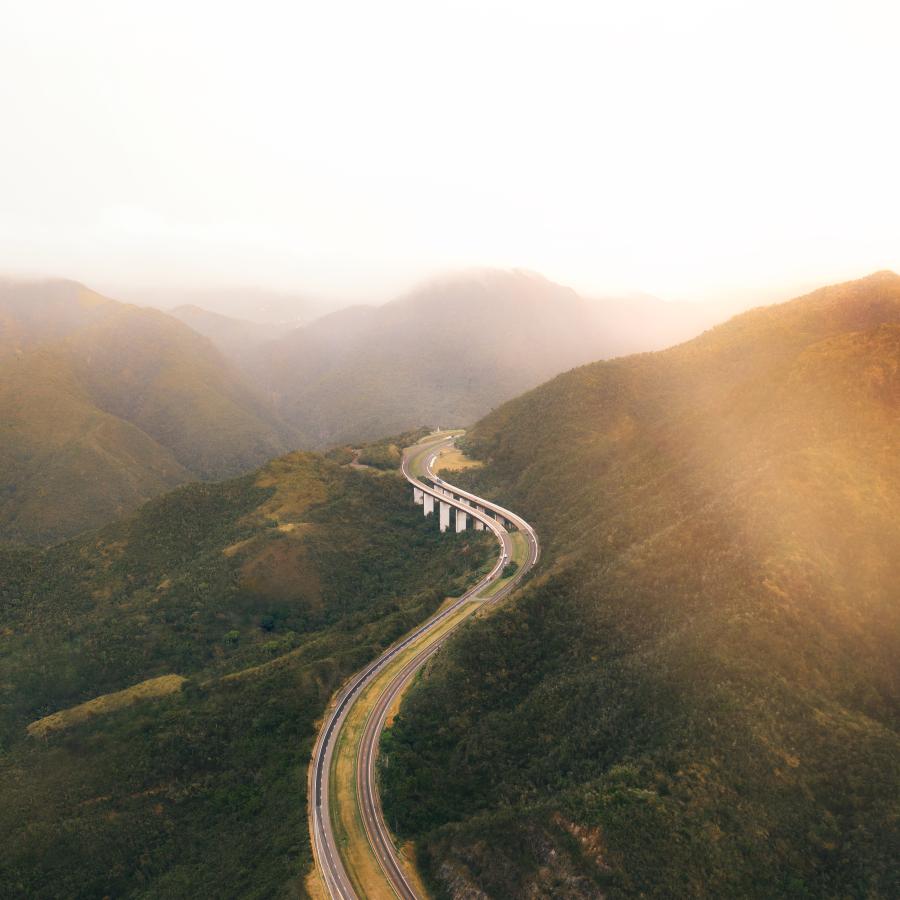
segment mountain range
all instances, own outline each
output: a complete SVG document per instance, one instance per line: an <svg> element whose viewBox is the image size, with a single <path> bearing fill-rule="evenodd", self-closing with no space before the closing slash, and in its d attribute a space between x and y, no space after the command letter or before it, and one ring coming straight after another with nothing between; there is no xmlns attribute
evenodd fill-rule
<svg viewBox="0 0 900 900"><path fill-rule="evenodd" d="M900 275L880 272L781 304L752 310L668 349L585 363L497 406L470 429L462 444L484 464L445 476L526 515L541 537L541 564L519 592L459 630L411 689L385 736L379 766L385 816L437 898L891 897L897 895L900 585ZM265 398L248 381L308 366L298 392L329 366L345 412L363 430L396 414L386 403L406 371L427 401L443 376L462 403L469 343L490 357L478 377L504 379L505 389L587 352L604 307L528 273L470 273L382 307L345 310L282 336L248 335L243 375L213 343L245 353L239 328L195 310L183 312L208 338L169 315L109 300L69 281L0 287L0 462L4 537L47 544L87 527L98 528L47 548L0 544L0 894L31 896L304 895L311 854L304 823L306 771L317 720L343 680L490 566L490 540L473 532L440 535L421 515L396 472L400 446L416 436L384 438L359 452L292 453L224 483L180 483L244 471L292 441L324 441L333 424L313 417L306 437L281 424L294 398L271 383ZM369 400L346 399L349 384ZM459 367L436 364L455 352Z"/></svg>
<svg viewBox="0 0 900 900"><path fill-rule="evenodd" d="M356 306L340 310L255 349L256 361L248 366L249 374L286 421L310 435L317 446L368 440L421 425L466 426L496 406L560 372L592 360L664 347L693 336L722 317L721 308L702 305L670 304L648 297L613 300L590 300L539 275L525 271L479 270L459 273L429 282L407 295L382 306Z"/></svg>
<svg viewBox="0 0 900 900"><path fill-rule="evenodd" d="M467 425L495 406L559 372L592 359L666 345L691 335L718 312L712 308L664 303L647 297L592 302L531 272L487 270L461 273L425 284L407 296L382 306L351 306L298 328L290 322L242 320L188 304L166 312L114 301L71 281L0 283L0 409L3 444L0 450L0 534L5 540L50 542L99 525L184 481L232 476L292 447L318 448L369 441L424 425ZM225 293L223 303L252 311L252 297Z"/></svg>
<svg viewBox="0 0 900 900"><path fill-rule="evenodd" d="M178 288L152 288L126 283L107 286L107 293L137 305L153 307L169 314L185 307L197 308L223 317L285 330L297 327L348 305L338 298L326 298L305 293L289 292L257 287L239 287L231 286L200 289Z"/></svg>

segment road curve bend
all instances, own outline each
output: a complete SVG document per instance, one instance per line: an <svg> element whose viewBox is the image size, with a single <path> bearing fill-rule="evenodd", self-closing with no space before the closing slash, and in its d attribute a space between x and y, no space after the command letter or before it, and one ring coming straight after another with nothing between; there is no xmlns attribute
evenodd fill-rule
<svg viewBox="0 0 900 900"><path fill-rule="evenodd" d="M491 571L447 608L441 610L390 648L352 678L338 694L326 715L315 745L309 772L310 824L315 861L329 896L338 900L354 900L359 896L342 860L332 826L329 785L330 769L339 733L352 707L364 690L388 665L413 644L437 631L467 603L477 599L482 592L502 578L503 568L512 555L513 545L509 532L498 519L513 525L523 534L528 545L528 557L512 578L481 605L495 604L505 597L537 562L540 551L536 533L523 518L500 506L438 479L432 468L438 454L455 440L454 435L408 449L428 452L423 479L412 473L410 452L403 453L402 472L409 483L420 490L465 512L481 522L498 540L501 552ZM389 710L415 675L457 627L458 623L428 642L404 664L378 696L365 724L356 763L358 804L371 849L394 893L404 900L416 900L419 896L408 879L384 818L377 787L375 770L380 739Z"/></svg>

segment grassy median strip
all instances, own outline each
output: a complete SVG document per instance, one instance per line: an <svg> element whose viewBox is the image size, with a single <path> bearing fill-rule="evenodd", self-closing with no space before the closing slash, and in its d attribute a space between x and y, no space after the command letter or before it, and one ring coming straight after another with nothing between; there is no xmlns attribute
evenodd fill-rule
<svg viewBox="0 0 900 900"><path fill-rule="evenodd" d="M330 775L330 789L333 800L330 804L332 825L343 863L358 894L368 898L394 898L395 894L384 874L369 842L358 803L356 770L358 753L367 720L382 693L401 669L421 650L438 641L479 606L474 600L465 604L436 628L422 636L394 659L378 675L353 704L337 737ZM405 854L400 854L405 874L421 895L427 895L414 868ZM445 604L445 608L452 603L452 599Z"/></svg>
<svg viewBox="0 0 900 900"><path fill-rule="evenodd" d="M331 799L329 804L332 826L340 855L352 884L359 895L374 900L394 898L395 894L380 865L371 846L364 824L357 793L357 760L366 725L380 697L400 671L423 649L441 641L444 636L479 608L481 596L464 604L437 627L422 636L391 661L363 691L352 705L337 737L329 776ZM418 478L425 474L425 464L433 452L435 444L455 433L448 431L423 438L417 449L408 449L409 471ZM399 855L404 873L419 895L425 897L427 893L409 857L408 848L401 848ZM395 714L400 698L397 698L388 711L389 718ZM521 563L527 556L527 545L522 541ZM451 597L443 606L444 610L456 600ZM513 557L517 558L515 534Z"/></svg>
<svg viewBox="0 0 900 900"><path fill-rule="evenodd" d="M484 465L482 461L472 459L464 454L463 452L454 446L442 450L435 464L434 468L435 472L445 475L450 480L453 474L467 469L480 468Z"/></svg>
<svg viewBox="0 0 900 900"><path fill-rule="evenodd" d="M516 570L508 577L499 579L481 593L481 597L488 598L494 595L504 587L509 584L510 580L516 576L521 568L528 563L529 551L529 545L522 531L509 532L512 543L511 559L516 565Z"/></svg>

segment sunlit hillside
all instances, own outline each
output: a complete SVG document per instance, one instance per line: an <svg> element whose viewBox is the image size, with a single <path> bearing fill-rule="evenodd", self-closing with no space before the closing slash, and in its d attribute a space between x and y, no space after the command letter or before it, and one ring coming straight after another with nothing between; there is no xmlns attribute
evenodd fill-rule
<svg viewBox="0 0 900 900"><path fill-rule="evenodd" d="M489 465L460 476L530 517L545 541L544 570L517 601L460 637L416 690L386 741L385 801L389 819L402 836L416 839L419 857L438 896L699 897L896 897L900 736L898 732L900 536L900 276L882 272L777 306L754 310L669 351L584 366L522 396L481 421L468 438L469 448Z"/></svg>
<svg viewBox="0 0 900 900"><path fill-rule="evenodd" d="M103 523L167 489L193 478L221 478L246 470L300 442L295 430L282 424L266 404L207 340L166 314L108 300L70 281L32 284L4 283L0 292L0 317L3 323L0 360L0 531L4 540L48 542Z"/></svg>
<svg viewBox="0 0 900 900"><path fill-rule="evenodd" d="M0 358L19 353L46 342L64 337L100 319L107 314L110 300L75 282L60 280L23 281L0 279Z"/></svg>

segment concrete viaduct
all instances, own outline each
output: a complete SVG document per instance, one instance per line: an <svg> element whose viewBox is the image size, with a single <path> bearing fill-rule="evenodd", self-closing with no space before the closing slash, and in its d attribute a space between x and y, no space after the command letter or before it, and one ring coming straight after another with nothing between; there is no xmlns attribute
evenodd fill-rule
<svg viewBox="0 0 900 900"><path fill-rule="evenodd" d="M419 480L423 487L413 486L413 499L416 504L423 506L423 512L425 516L433 515L437 506L440 531L444 532L452 528L457 532L466 530L471 519L475 531L481 531L488 527L485 519L491 518L508 531L515 530L514 524L499 513L482 506L455 487L452 491L446 487L437 478L423 479Z"/></svg>

